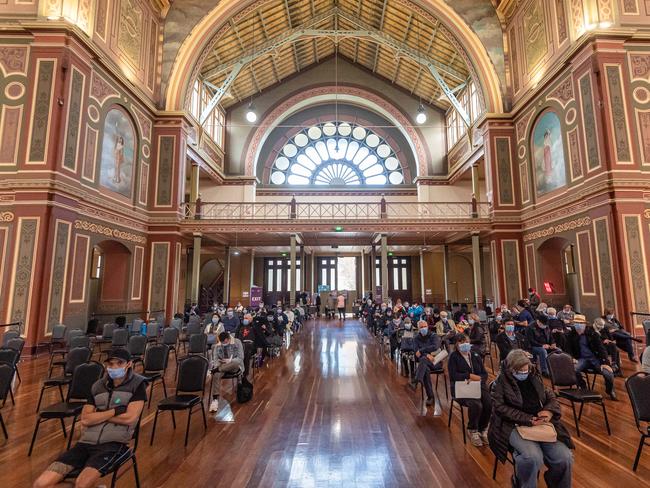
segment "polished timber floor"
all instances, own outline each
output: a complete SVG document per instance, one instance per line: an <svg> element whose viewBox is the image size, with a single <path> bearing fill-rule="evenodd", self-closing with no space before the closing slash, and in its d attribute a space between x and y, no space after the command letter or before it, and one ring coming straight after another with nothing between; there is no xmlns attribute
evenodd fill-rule
<svg viewBox="0 0 650 488"><path fill-rule="evenodd" d="M174 431L167 413L160 417L153 448L148 445L155 409L145 409L137 455L143 487L397 487L508 486L512 467L499 465L496 483L490 480L494 458L489 449L463 445L459 417L455 411L451 429L447 428L448 407L441 384L443 418L434 418L430 408L427 416L420 415L420 392L413 393L361 323L349 320L309 322L301 333L294 336L288 349L256 375L254 399L244 406L236 403L228 382L224 382L224 396L219 413L208 416L208 431L205 435L199 415L193 417L188 448L183 448L184 417L181 413L179 427ZM650 448L642 459L636 475L630 469L639 439L621 378L616 380L621 401L607 404L613 435L606 436L601 414L594 407L586 407L582 422L582 437L576 439L574 487L650 486ZM25 487L41 472L66 445L59 425L55 420L42 425L32 458L26 455L36 416L34 412L42 378L47 370L47 358L43 355L34 360L25 360L19 365L23 381L17 390L15 407L9 401L2 410L11 440L0 444L0 487ZM134 486L132 469L121 474L117 486ZM174 364L167 372L168 385L174 384ZM55 391L44 398L44 405L58 400ZM564 409L566 422L574 434L569 409ZM163 394L158 385L154 392L154 402ZM626 375L634 370L627 362Z"/></svg>

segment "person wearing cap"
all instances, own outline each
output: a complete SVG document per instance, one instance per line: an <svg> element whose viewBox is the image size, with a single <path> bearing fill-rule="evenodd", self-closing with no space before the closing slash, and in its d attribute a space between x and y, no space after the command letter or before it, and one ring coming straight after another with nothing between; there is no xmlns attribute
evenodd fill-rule
<svg viewBox="0 0 650 488"><path fill-rule="evenodd" d="M526 338L530 346L535 362L539 357L542 374L548 377L549 372L548 368L547 359L548 354L561 351L557 346L552 334L548 326L548 320L546 316L539 316L533 323L525 329Z"/></svg>
<svg viewBox="0 0 650 488"><path fill-rule="evenodd" d="M599 335L594 328L587 328L585 315L575 314L574 319L574 329L566 335L567 350L576 361L575 368L579 388L587 388L587 384L582 374L584 370L592 370L602 373L605 380L606 391L612 400L617 400L614 388L614 375L608 355Z"/></svg>
<svg viewBox="0 0 650 488"><path fill-rule="evenodd" d="M147 398L145 378L133 372L131 356L127 349L120 348L111 350L105 363L106 375L93 384L90 395L81 412L80 422L83 427L78 443L58 457L35 481L34 487L39 488L58 486L71 471L81 469L80 473L76 480L76 486L88 487L95 486L101 477L105 476L114 459L125 452L132 437Z"/></svg>

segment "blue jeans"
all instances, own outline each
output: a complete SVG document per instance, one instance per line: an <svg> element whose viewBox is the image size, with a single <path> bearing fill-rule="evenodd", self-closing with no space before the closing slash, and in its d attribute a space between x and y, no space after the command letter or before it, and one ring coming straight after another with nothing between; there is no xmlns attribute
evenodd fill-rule
<svg viewBox="0 0 650 488"><path fill-rule="evenodd" d="M542 347L537 347L533 346L532 351L534 362L539 356L541 369L542 373L548 374L548 366L547 361L548 351Z"/></svg>
<svg viewBox="0 0 650 488"><path fill-rule="evenodd" d="M606 392L610 394L614 387L614 378L613 373L605 369L601 369L601 365L599 361L591 359L579 359L575 367L577 378L579 388L587 388L587 385L582 374L582 372L588 369L591 369L602 374L604 378L606 387Z"/></svg>
<svg viewBox="0 0 650 488"><path fill-rule="evenodd" d="M537 442L525 440L521 437L515 428L511 433L509 441L514 450L515 471L520 488L536 488L538 472L542 469L543 465L547 465L548 469L544 475L547 486L557 488L570 488L572 484L572 472L573 456L569 448L563 443L559 441L552 443Z"/></svg>

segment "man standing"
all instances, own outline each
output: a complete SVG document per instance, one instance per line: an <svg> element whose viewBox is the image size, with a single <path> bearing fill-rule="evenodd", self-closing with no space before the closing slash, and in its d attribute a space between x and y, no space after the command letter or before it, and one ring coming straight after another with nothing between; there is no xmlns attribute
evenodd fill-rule
<svg viewBox="0 0 650 488"><path fill-rule="evenodd" d="M82 409L80 422L83 428L79 442L69 450L60 455L37 479L34 484L35 488L57 487L72 470L81 469L75 485L85 487L96 486L100 478L106 475L113 462L127 450L147 398L144 378L133 372L131 354L125 349L114 349L109 352L106 362L106 375L93 384L88 402Z"/></svg>
<svg viewBox="0 0 650 488"><path fill-rule="evenodd" d="M337 297L337 306L339 317L339 319L344 320L345 318L345 297L342 292Z"/></svg>
<svg viewBox="0 0 650 488"><path fill-rule="evenodd" d="M578 385L581 388L588 388L582 374L584 370L591 370L602 373L605 380L606 390L611 400L617 400L614 388L614 377L613 370L609 361L607 352L598 333L592 328L587 328L584 315L576 314L574 317L574 330L568 333L566 341L570 353L577 362L575 366L575 370L577 375Z"/></svg>

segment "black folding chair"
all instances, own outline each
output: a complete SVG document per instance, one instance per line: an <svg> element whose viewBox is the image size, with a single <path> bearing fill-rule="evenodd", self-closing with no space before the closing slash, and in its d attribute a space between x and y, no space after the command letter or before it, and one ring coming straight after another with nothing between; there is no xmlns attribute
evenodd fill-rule
<svg viewBox="0 0 650 488"><path fill-rule="evenodd" d="M129 332L126 328L114 329L111 342L112 346L111 347L112 349L117 348L124 348L127 346L129 338Z"/></svg>
<svg viewBox="0 0 650 488"><path fill-rule="evenodd" d="M14 367L15 368L15 372L19 382L22 383L20 375L18 366L23 349L25 344L25 340L19 336L8 341L6 347L13 350L17 352L17 356Z"/></svg>
<svg viewBox="0 0 650 488"><path fill-rule="evenodd" d="M183 357L177 359L177 369L176 367L175 378L178 374L178 366L182 360L188 357L195 355L199 355L207 359L208 341L208 335L201 333L197 334L194 334L189 337L189 341L187 349L187 355Z"/></svg>
<svg viewBox="0 0 650 488"><path fill-rule="evenodd" d="M15 350L7 348L0 348L0 364L6 365L10 367L12 371L12 375L10 381L10 385L13 381L13 378L16 372L16 366L18 359L18 354ZM15 400L13 395L13 391L9 387L9 394L13 405L15 405ZM6 394L2 399L2 406L4 406L6 399Z"/></svg>
<svg viewBox="0 0 650 488"><path fill-rule="evenodd" d="M132 359L133 367L138 363L142 363L146 348L147 344L147 337L140 335L133 335L128 339L127 349L131 355Z"/></svg>
<svg viewBox="0 0 650 488"><path fill-rule="evenodd" d="M66 357L69 350L74 348L83 347L91 349L91 342L88 336L83 335L82 331L78 330L81 335L73 334L75 330L69 332L68 343L67 341L68 347L64 350L55 351L55 354L61 354L62 358L58 360L54 360L51 356L48 373L48 377L52 377L52 372L55 367L63 367L64 369L67 361Z"/></svg>
<svg viewBox="0 0 650 488"><path fill-rule="evenodd" d="M89 362L77 366L74 370L66 399L61 402L50 405L39 412L29 449L28 456L31 456L34 444L36 439L40 424L48 420L59 419L62 427L64 438L67 438L66 428L64 419L72 417L73 421L67 446L68 450L70 448L77 419L91 393L92 385L102 376L104 369L102 365L96 362Z"/></svg>
<svg viewBox="0 0 650 488"><path fill-rule="evenodd" d="M146 381L151 385L148 404L148 407L150 407L153 395L153 391L156 381L161 380L165 398L167 398L166 386L164 376L168 362L168 358L169 354L167 345L161 344L151 344L146 350L143 365L143 375Z"/></svg>
<svg viewBox="0 0 650 488"><path fill-rule="evenodd" d="M2 347L7 347L8 342L13 339L20 337L20 335L18 331L12 330L7 330L3 335Z"/></svg>
<svg viewBox="0 0 650 488"><path fill-rule="evenodd" d="M548 356L547 360L553 388L559 398L568 400L571 404L577 435L580 436L579 422L581 418L585 404L592 403L601 406L603 413L608 435L611 435L605 404L602 395L592 390L578 388L577 377L571 356L565 353L555 353ZM578 415L576 415L575 403L580 403L580 410Z"/></svg>
<svg viewBox="0 0 650 488"><path fill-rule="evenodd" d="M63 376L45 379L43 382L36 411L39 411L45 389L58 388L62 402L65 401L62 387L71 384L73 374L77 366L78 366L91 360L92 352L89 348L73 348L68 354Z"/></svg>
<svg viewBox="0 0 650 488"><path fill-rule="evenodd" d="M638 372L626 379L625 383L631 403L635 419L636 426L641 436L632 471L636 471L644 445L650 445L645 443L650 437L650 375L643 372ZM644 429L641 425L642 422L646 424Z"/></svg>
<svg viewBox="0 0 650 488"><path fill-rule="evenodd" d="M13 378L14 373L14 369L11 365L7 364L0 364L0 400L2 400L2 405L3 407L7 396L11 391L11 385ZM6 427L1 412L0 413L0 426L2 429L5 439L8 439L8 435Z"/></svg>
<svg viewBox="0 0 650 488"><path fill-rule="evenodd" d="M61 350L65 351L66 342L65 338L66 336L67 326L63 324L57 324L53 326L51 334L50 341L48 344L49 352L51 357L55 351ZM59 349L55 350L54 347L59 346Z"/></svg>
<svg viewBox="0 0 650 488"><path fill-rule="evenodd" d="M168 327L163 330L162 339L162 343L168 346L170 354L173 350L175 357L176 361L178 361L178 357L177 353L179 336L179 330L174 327Z"/></svg>
<svg viewBox="0 0 650 488"><path fill-rule="evenodd" d="M182 334L180 338L180 342L183 346L185 353L189 345L189 338L193 335L201 334L203 332L203 328L200 322L194 321L190 321L185 330L184 334Z"/></svg>
<svg viewBox="0 0 650 488"><path fill-rule="evenodd" d="M185 446L187 446L189 433L190 422L194 407L198 405L203 415L204 430L207 430L207 423L203 401L205 392L205 382L208 369L208 361L204 356L194 355L186 358L180 361L177 386L175 395L161 400L158 404L156 412L150 442L151 446L154 439L158 416L161 411L170 411L172 415L172 420L174 428L176 427L174 412L181 410L188 410L187 424L185 436Z"/></svg>

